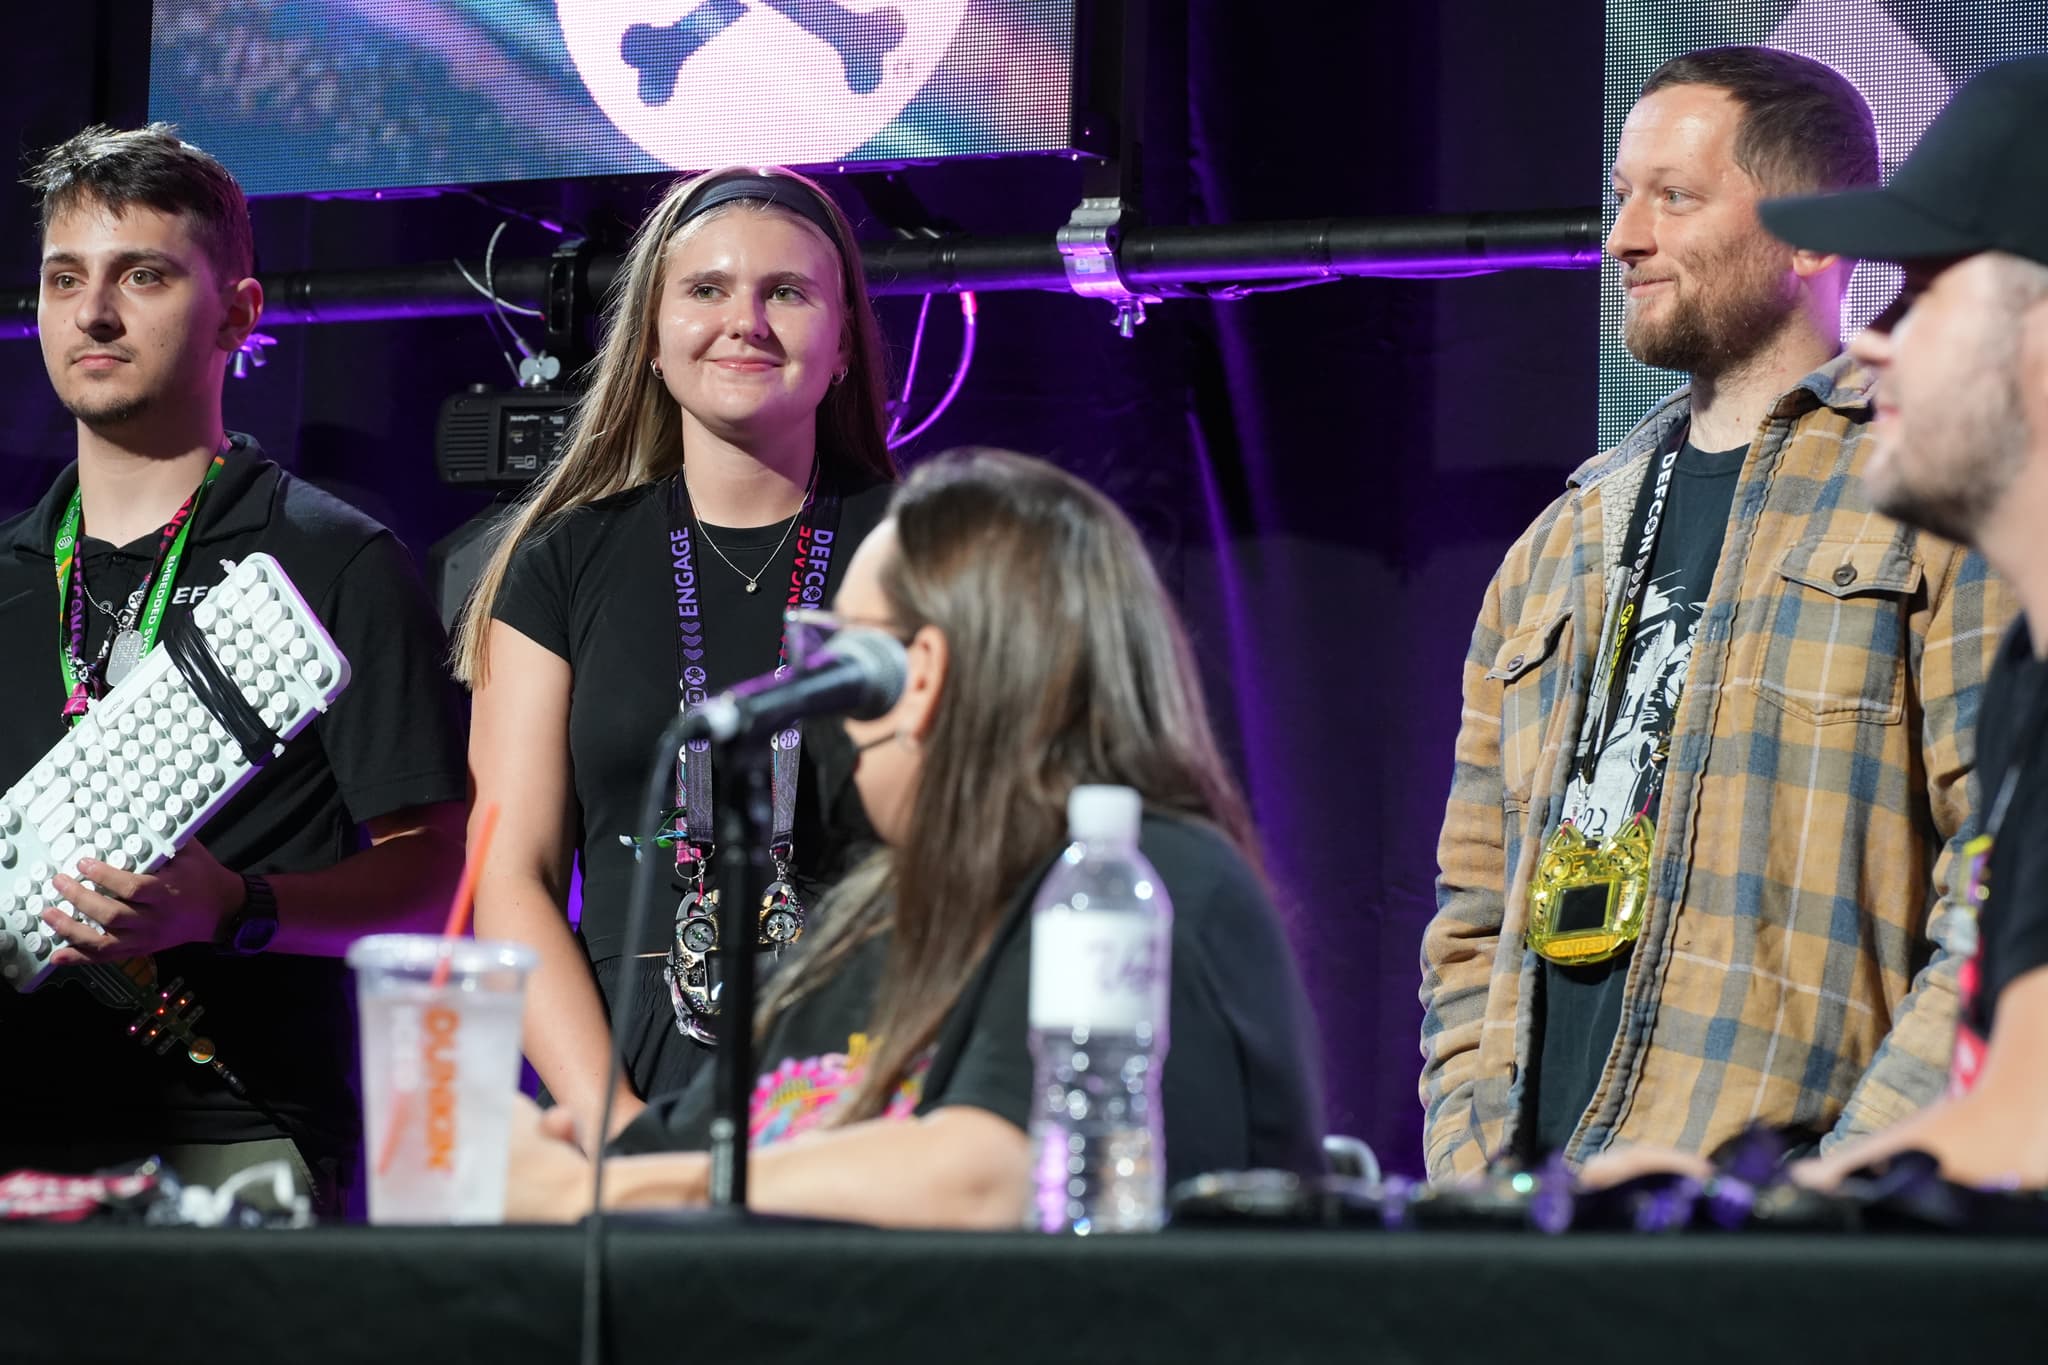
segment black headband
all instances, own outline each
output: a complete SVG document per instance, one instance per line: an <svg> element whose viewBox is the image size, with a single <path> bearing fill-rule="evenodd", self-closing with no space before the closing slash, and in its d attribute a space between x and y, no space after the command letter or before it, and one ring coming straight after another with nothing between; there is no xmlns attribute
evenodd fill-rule
<svg viewBox="0 0 2048 1365"><path fill-rule="evenodd" d="M818 228L843 256L846 250L832 212L820 194L791 177L761 175L750 172L735 172L693 188L677 228L722 204L741 200L762 202L793 212Z"/></svg>

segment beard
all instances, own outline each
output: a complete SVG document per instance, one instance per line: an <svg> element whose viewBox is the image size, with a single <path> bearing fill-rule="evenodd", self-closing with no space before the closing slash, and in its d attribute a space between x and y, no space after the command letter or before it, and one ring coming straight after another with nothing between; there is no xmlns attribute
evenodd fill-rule
<svg viewBox="0 0 2048 1365"><path fill-rule="evenodd" d="M2014 352L2018 336L2008 336L2000 349L1985 349L1972 381L1951 393L1926 419L1909 427L1903 420L1882 460L1865 476L1874 504L1884 514L1963 545L1975 545L1983 527L2022 469L2029 446L2029 430Z"/></svg>
<svg viewBox="0 0 2048 1365"><path fill-rule="evenodd" d="M152 406L151 396L146 393L117 396L63 399L63 405L69 414L90 429L119 428L146 414Z"/></svg>
<svg viewBox="0 0 2048 1365"><path fill-rule="evenodd" d="M1625 306L1622 340L1633 356L1648 366L1711 378L1736 370L1764 351L1783 329L1798 307L1796 286L1789 276L1782 249L1746 237L1677 261L1685 268L1687 278L1674 282L1666 315L1654 321L1642 314L1631 299Z"/></svg>

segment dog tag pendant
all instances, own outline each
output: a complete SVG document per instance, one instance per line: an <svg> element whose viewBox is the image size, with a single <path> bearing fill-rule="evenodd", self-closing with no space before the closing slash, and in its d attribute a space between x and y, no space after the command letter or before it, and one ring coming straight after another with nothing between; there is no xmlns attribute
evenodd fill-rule
<svg viewBox="0 0 2048 1365"><path fill-rule="evenodd" d="M142 653L142 641L140 632L132 628L120 630L114 639L108 660L106 672L107 685L111 688L119 685L139 661Z"/></svg>

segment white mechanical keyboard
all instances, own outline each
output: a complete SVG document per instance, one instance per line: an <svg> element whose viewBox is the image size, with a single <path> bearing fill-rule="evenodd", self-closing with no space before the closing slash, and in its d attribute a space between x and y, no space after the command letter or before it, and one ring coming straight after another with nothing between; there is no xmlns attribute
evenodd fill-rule
<svg viewBox="0 0 2048 1365"><path fill-rule="evenodd" d="M51 905L85 920L51 883L56 872L74 876L80 858L93 858L118 868L149 872L166 862L245 785L256 769L221 719L211 714L162 639L31 771L0 797L0 979L24 993L43 983L59 945L40 918ZM244 558L192 611L204 646L279 739L278 753L346 688L351 667L273 556L258 553Z"/></svg>

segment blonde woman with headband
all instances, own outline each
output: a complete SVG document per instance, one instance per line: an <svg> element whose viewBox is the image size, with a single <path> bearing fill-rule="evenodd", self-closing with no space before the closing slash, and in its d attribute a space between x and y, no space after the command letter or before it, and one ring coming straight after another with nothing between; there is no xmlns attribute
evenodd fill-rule
<svg viewBox="0 0 2048 1365"><path fill-rule="evenodd" d="M478 934L527 942L540 956L526 1011L524 1050L552 1098L576 1118L581 1141L594 1145L614 1041L627 1063L613 1122L629 1122L649 1094L681 1088L706 1060L721 1022L705 982L712 825L728 786L703 752L677 762L674 808L655 829L636 828L650 745L677 708L786 662L783 610L824 604L853 550L883 516L895 476L884 433L882 345L848 219L814 182L770 167L713 172L672 188L636 234L615 289L608 326L562 460L518 507L467 608L456 639L456 671L474 692L470 760L479 811L495 803L503 814L475 897ZM871 836L848 781L854 757L837 725L807 726L777 753L774 780L775 913L764 918L762 946L780 948L800 935L810 905ZM660 858L670 876L641 941L625 942L627 897L635 855ZM641 972L644 1008L611 1039L607 1004L628 972ZM573 870L581 873L581 918L572 931L567 912Z"/></svg>

